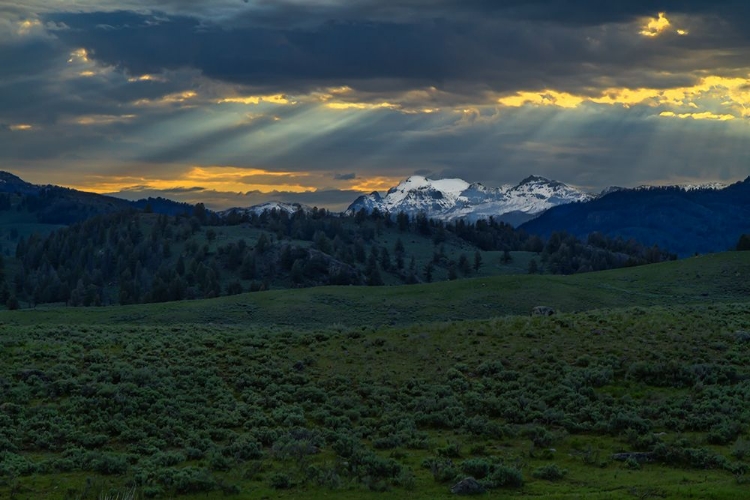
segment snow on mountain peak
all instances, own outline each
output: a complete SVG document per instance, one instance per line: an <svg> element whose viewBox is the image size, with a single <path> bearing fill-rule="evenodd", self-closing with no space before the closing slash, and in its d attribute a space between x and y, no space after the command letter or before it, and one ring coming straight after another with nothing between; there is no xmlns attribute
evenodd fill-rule
<svg viewBox="0 0 750 500"><path fill-rule="evenodd" d="M293 214L299 210L302 210L307 213L311 212L312 210L309 206L298 203L288 203L275 201L271 201L245 208L236 207L217 213L221 216L227 216L233 213L239 215L261 215L263 212L275 210L281 212L285 212L290 215Z"/></svg>
<svg viewBox="0 0 750 500"><path fill-rule="evenodd" d="M584 201L592 198L592 196L565 184L538 176L529 176L516 186L503 186L499 188L489 188L477 183L469 183L461 179L431 179L416 175L408 178L389 190L386 195L379 199L372 195L359 197L346 212L351 213L363 209L369 212L376 208L383 212L397 213L402 211L411 215L424 211L429 217L445 220L464 218L472 220L493 216L502 220L504 214L514 213L506 220L518 223L527 220L554 206L575 201Z"/></svg>
<svg viewBox="0 0 750 500"><path fill-rule="evenodd" d="M534 175L530 175L521 181L518 186L520 186L530 184L549 183L553 182L548 179L541 176Z"/></svg>

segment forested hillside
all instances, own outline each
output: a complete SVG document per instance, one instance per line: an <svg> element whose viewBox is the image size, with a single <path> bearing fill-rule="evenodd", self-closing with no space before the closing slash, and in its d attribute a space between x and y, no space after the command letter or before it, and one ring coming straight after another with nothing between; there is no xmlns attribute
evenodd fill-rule
<svg viewBox="0 0 750 500"><path fill-rule="evenodd" d="M522 225L523 229L531 233L549 236L553 232L564 230L580 238L585 238L594 231L613 237L632 238L646 245L656 244L683 257L697 253L719 252L733 249L740 235L750 232L750 178L721 190L709 189L686 190L678 187L653 188L617 191L587 203L576 203L554 207L537 218Z"/></svg>
<svg viewBox="0 0 750 500"><path fill-rule="evenodd" d="M130 209L135 209L171 215L192 213L194 206L162 198L149 198L136 201L129 201L120 198L51 185L42 186L29 183L8 172L0 171L0 213L4 214L3 224L30 222L53 225L67 225L86 220L97 215L116 213Z"/></svg>
<svg viewBox="0 0 750 500"><path fill-rule="evenodd" d="M645 248L632 241L614 240L593 234L585 243L565 233L555 233L546 241L493 220L468 223L461 221L449 224L428 220L422 213L413 219L402 212L395 217L377 213L367 215L362 211L349 218L331 214L324 210L298 211L292 214L277 210L254 214L232 214L222 219L198 206L189 214L171 216L131 210L97 217L43 236L20 237L7 281L0 289L0 299L12 308L47 303L64 303L70 305L126 304L216 297L250 291L324 285L359 285L410 284L481 275L542 272L567 274L657 262L674 257L659 248Z"/></svg>

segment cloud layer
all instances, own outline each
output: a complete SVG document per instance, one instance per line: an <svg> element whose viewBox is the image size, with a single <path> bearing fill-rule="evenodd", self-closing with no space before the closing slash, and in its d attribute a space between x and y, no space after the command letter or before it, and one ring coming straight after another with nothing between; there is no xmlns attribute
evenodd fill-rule
<svg viewBox="0 0 750 500"><path fill-rule="evenodd" d="M541 174L594 190L611 185L691 181L735 180L747 176L747 153L744 144L750 113L750 7L740 1L663 1L601 2L546 0L254 1L78 1L74 10L61 1L18 0L0 5L0 165L34 182L49 182L126 195L157 194L188 200L202 196L216 207L274 197L339 207L350 194L384 188L415 172L494 184L515 182L529 174Z"/></svg>

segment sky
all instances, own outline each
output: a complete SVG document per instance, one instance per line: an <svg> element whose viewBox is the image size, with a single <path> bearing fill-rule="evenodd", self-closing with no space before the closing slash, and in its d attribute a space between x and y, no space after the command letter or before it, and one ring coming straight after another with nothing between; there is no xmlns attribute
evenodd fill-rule
<svg viewBox="0 0 750 500"><path fill-rule="evenodd" d="M595 192L610 186L739 181L750 174L750 3L745 0L635 0L606 2L577 0L39 0L0 0L0 167L34 183L60 185L134 199L155 195L221 209L281 199L341 211L362 192L384 191L409 176L456 177L493 187L516 182L534 173Z"/></svg>

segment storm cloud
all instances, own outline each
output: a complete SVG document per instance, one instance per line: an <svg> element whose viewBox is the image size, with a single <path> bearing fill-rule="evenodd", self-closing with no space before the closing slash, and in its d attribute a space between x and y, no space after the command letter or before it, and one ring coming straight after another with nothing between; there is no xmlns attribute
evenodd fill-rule
<svg viewBox="0 0 750 500"><path fill-rule="evenodd" d="M515 182L533 172L598 191L606 186L705 180L735 180L746 176L747 154L744 144L750 107L750 6L738 0L597 2L578 0L488 0L220 1L79 0L74 10L62 1L17 0L0 7L0 164L17 174L42 183L71 179L75 187L127 194L153 192L182 198L212 197L216 207L270 197L340 206L353 194L383 189L416 171L494 184Z"/></svg>

